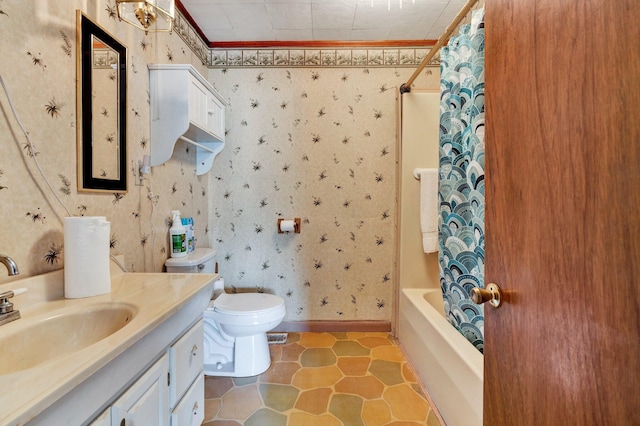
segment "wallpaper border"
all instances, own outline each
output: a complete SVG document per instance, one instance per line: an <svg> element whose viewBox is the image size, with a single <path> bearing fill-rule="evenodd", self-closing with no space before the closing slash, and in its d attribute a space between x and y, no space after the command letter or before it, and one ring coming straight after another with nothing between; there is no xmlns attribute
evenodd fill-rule
<svg viewBox="0 0 640 426"><path fill-rule="evenodd" d="M416 67L429 52L431 48L368 48L320 49L316 48L300 49L273 48L275 49L210 49L211 57L209 64L209 68L217 68L276 67L396 67ZM439 60L431 60L430 65L439 67Z"/></svg>
<svg viewBox="0 0 640 426"><path fill-rule="evenodd" d="M214 49L209 47L187 19L183 16L181 12L177 11L174 26L174 30L190 48L203 64L210 68L288 67L373 67L380 68L417 67L429 52L432 47L368 48L344 48L340 49L296 48L248 49ZM428 66L439 67L440 63L439 56L429 62Z"/></svg>
<svg viewBox="0 0 640 426"><path fill-rule="evenodd" d="M173 31L177 33L201 61L203 65L211 66L211 56L210 49L194 28L178 9L176 10Z"/></svg>

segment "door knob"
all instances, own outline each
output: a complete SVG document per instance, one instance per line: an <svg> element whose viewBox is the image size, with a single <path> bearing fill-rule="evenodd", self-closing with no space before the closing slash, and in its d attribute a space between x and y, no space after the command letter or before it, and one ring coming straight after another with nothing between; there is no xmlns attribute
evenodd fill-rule
<svg viewBox="0 0 640 426"><path fill-rule="evenodd" d="M470 293L470 296L473 302L477 304L481 304L487 302L489 302L493 307L498 308L501 303L502 296L500 287L496 284L490 283L484 289L476 287L473 288Z"/></svg>

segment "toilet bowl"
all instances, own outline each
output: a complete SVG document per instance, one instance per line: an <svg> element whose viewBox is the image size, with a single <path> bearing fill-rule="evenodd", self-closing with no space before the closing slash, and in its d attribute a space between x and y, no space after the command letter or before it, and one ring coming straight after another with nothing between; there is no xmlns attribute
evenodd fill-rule
<svg viewBox="0 0 640 426"><path fill-rule="evenodd" d="M213 298L204 312L204 374L211 376L246 377L261 374L269 368L271 361L266 333L280 324L286 313L283 299L278 296L262 293L245 293L229 294L224 292L224 281L219 279L214 282ZM167 272L182 273L213 272L215 250L210 249L197 249L184 258L169 258L166 263Z"/></svg>
<svg viewBox="0 0 640 426"><path fill-rule="evenodd" d="M260 374L267 370L271 362L266 333L280 324L285 315L284 300L278 296L261 293L242 293L234 294L220 293L210 304L204 313L204 349L205 353L204 368L205 375L214 376L246 377Z"/></svg>

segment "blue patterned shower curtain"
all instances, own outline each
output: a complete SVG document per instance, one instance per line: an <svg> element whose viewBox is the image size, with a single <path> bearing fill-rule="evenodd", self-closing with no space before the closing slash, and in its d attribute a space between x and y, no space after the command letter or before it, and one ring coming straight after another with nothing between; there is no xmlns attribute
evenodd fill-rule
<svg viewBox="0 0 640 426"><path fill-rule="evenodd" d="M447 318L479 351L483 351L484 312L482 306L474 304L470 299L470 292L473 287L484 287L484 57L484 8L473 11L471 23L461 27L459 34L451 39L446 47L441 49L440 112L440 132L439 149L440 153L439 210L439 259L440 281Z"/></svg>

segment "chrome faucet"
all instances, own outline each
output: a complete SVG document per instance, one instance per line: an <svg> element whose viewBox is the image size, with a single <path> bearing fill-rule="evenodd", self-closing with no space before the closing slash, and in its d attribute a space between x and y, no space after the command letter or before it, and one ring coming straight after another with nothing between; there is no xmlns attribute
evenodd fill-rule
<svg viewBox="0 0 640 426"><path fill-rule="evenodd" d="M14 305L7 299L14 297L15 293L11 290L0 293L0 326L21 318L19 310L14 310Z"/></svg>
<svg viewBox="0 0 640 426"><path fill-rule="evenodd" d="M8 290L10 291L0 292L0 325L19 319L20 315L19 311L13 309L13 304L7 300L15 295L14 291ZM5 265L8 271L8 275L11 276L18 275L19 271L15 262L8 256L0 254L0 262Z"/></svg>
<svg viewBox="0 0 640 426"><path fill-rule="evenodd" d="M8 271L8 275L11 276L18 275L19 271L17 266L15 262L8 256L1 254L0 255L0 262L4 264L6 267Z"/></svg>

